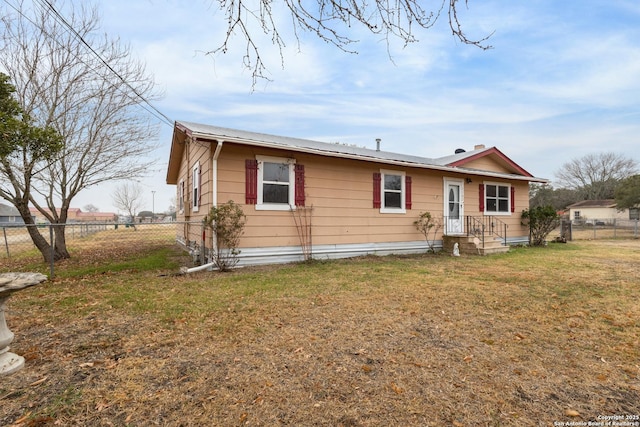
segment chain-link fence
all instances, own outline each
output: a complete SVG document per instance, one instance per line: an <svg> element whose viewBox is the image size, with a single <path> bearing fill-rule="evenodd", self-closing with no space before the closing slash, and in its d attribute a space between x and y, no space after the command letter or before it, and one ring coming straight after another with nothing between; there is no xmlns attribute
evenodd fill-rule
<svg viewBox="0 0 640 427"><path fill-rule="evenodd" d="M640 226L638 220L609 219L604 220L595 219L586 221L575 221L563 220L561 226L561 234L567 240L584 240L607 239L635 239L640 238Z"/></svg>
<svg viewBox="0 0 640 427"><path fill-rule="evenodd" d="M107 250L119 250L117 248L138 247L142 245L167 246L172 246L184 241L184 228L187 223L175 222L133 223L93 222L91 223L69 223L64 225L66 246L69 251L79 251L100 248ZM37 231L51 246L55 244L54 228L60 225L41 224L35 225L7 225L0 224L0 269L5 270L19 264L26 259L43 259L42 255L34 244L28 227L35 228L31 232ZM202 222L188 224L192 226L202 227ZM54 267L52 263L51 270L52 276Z"/></svg>
<svg viewBox="0 0 640 427"><path fill-rule="evenodd" d="M65 225L65 237L67 248L80 253L98 248L111 251L150 245L171 247L179 244L188 248L194 265L202 264L206 254L199 249L207 245L199 238L189 240L188 236L200 236L204 239L204 226L202 222L116 223L70 223ZM0 225L0 270L9 271L13 267L19 266L26 259L43 259L42 255L33 243L28 227L35 227L37 231L51 246L55 243L53 225L45 224L28 226L24 225ZM640 239L640 225L638 220L611 220L593 220L582 222L564 220L557 234L567 240L622 239ZM54 263L50 265L51 276L54 276Z"/></svg>

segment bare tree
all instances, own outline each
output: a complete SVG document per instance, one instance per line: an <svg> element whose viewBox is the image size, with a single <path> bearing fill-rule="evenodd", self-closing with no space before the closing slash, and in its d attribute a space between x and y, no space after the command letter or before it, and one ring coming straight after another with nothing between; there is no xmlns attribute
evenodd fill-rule
<svg viewBox="0 0 640 427"><path fill-rule="evenodd" d="M6 2L0 33L0 64L15 81L17 98L25 111L40 127L53 127L63 137L63 148L56 160L33 176L33 185L29 200L55 227L55 259L69 258L63 229L72 199L83 189L106 181L128 179L142 176L148 172L153 161L147 158L154 148L149 143L158 132L157 122L141 108L147 101L156 99L155 84L146 73L143 65L131 59L128 47L124 47L117 41L98 35L98 17L96 9L70 5L70 17L64 18L57 12L54 1L34 2L32 10L23 2L18 2L18 7ZM19 170L21 166L18 161L11 165L12 170Z"/></svg>
<svg viewBox="0 0 640 427"><path fill-rule="evenodd" d="M118 185L112 195L112 199L114 206L123 211L131 218L131 222L135 225L135 218L137 213L143 205L142 195L143 197L143 189L139 184L129 182Z"/></svg>
<svg viewBox="0 0 640 427"><path fill-rule="evenodd" d="M83 209L88 212L99 212L99 208L96 206L92 204L88 204L84 206Z"/></svg>
<svg viewBox="0 0 640 427"><path fill-rule="evenodd" d="M608 152L610 153L589 154L566 163L556 172L556 176L563 187L580 191L583 199L590 200L613 199L615 195L616 186L624 179L637 173L637 161L619 154Z"/></svg>
<svg viewBox="0 0 640 427"><path fill-rule="evenodd" d="M258 79L268 79L265 75L266 68L260 53L259 40L262 34L269 36L272 43L279 49L281 61L284 62L283 51L286 44L281 32L285 25L277 19L281 6L290 15L292 28L296 41L299 47L301 32L309 32L325 42L332 45L345 52L357 53L353 47L358 41L349 34L353 32L355 27L360 27L374 35L379 35L385 38L388 50L391 39L399 39L405 46L418 41L415 35L415 28L431 29L443 15L448 19L449 27L454 37L461 42L484 49L492 48L486 43L491 34L477 39L469 38L463 30L459 16L460 0L432 0L432 8L423 6L425 2L418 0L352 0L348 1L334 0L320 0L304 2L289 0L278 2L267 0L252 1L242 0L211 0L224 12L227 24L226 37L221 45L208 53L228 53L231 39L238 34L245 40L245 52L243 58L244 66L252 71L254 85ZM467 8L469 0L464 0L463 4Z"/></svg>

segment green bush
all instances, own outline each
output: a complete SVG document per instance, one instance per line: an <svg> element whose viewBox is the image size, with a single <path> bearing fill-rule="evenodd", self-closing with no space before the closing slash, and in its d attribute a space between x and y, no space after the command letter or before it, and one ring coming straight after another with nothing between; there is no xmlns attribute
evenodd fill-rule
<svg viewBox="0 0 640 427"><path fill-rule="evenodd" d="M545 245L547 236L555 229L559 226L560 218L555 209L551 205L545 206L538 206L522 212L522 223L529 226L530 234L530 245L535 246L541 246Z"/></svg>

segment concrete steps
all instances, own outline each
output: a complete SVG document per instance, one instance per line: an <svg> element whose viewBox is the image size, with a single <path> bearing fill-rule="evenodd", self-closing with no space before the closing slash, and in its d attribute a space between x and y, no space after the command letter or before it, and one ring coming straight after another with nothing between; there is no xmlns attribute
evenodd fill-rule
<svg viewBox="0 0 640 427"><path fill-rule="evenodd" d="M460 254L469 255L479 255L484 256L494 254L509 252L509 246L504 245L503 240L489 237L485 237L484 245L482 245L481 239L473 236L459 235L450 235L446 236L443 236L443 250L449 253L453 253L454 243L458 243Z"/></svg>

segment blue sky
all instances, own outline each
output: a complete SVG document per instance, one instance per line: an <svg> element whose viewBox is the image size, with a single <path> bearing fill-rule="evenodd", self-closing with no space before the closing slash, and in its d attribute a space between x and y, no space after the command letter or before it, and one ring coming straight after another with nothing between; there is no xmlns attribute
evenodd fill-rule
<svg viewBox="0 0 640 427"><path fill-rule="evenodd" d="M299 49L286 26L283 32L289 41L284 53L284 70L277 49L262 39L261 51L272 82L259 82L253 91L250 72L242 68L243 45L235 41L227 55L204 55L221 44L226 30L223 14L208 0L111 0L99 2L103 31L129 45L135 58L145 63L165 96L153 105L173 119L328 142L338 142L375 148L375 138L381 138L383 150L438 158L453 153L456 148L472 149L475 144L495 146L535 176L552 179L563 163L586 154L613 151L640 161L640 3L635 0L587 0L580 2L470 0L460 19L468 36L480 38L494 32L489 42L494 48L487 51L461 44L452 37L444 18L433 28L415 33L420 41L405 48L393 44L388 51L383 39L355 30L357 54L344 53L304 33ZM151 190L155 191L155 211L164 211L174 196L175 188L164 184L172 129L163 124L158 141L159 171L143 182L151 205ZM105 187L84 191L72 205L79 207L91 202L104 211L114 210L104 198Z"/></svg>

